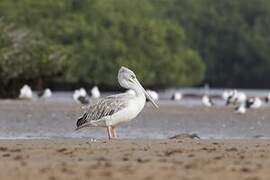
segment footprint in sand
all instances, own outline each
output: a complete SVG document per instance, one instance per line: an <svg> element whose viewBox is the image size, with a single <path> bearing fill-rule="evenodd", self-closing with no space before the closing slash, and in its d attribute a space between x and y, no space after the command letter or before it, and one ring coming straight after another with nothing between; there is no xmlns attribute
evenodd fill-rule
<svg viewBox="0 0 270 180"><path fill-rule="evenodd" d="M10 154L8 153L4 154L3 153L2 157L10 157Z"/></svg>

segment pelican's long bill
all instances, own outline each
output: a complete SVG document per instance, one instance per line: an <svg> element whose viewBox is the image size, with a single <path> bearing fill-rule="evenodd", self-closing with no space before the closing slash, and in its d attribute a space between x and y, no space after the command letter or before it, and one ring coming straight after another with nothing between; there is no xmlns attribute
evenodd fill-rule
<svg viewBox="0 0 270 180"><path fill-rule="evenodd" d="M135 79L135 83L138 84L139 88L140 86L143 91L147 99L149 99L151 103L152 103L154 107L159 108L155 101L153 99L149 94L143 87L137 79Z"/></svg>

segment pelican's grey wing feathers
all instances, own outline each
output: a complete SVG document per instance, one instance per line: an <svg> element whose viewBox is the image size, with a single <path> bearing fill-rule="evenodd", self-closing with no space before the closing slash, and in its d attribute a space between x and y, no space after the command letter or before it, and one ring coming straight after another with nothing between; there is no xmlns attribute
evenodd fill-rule
<svg viewBox="0 0 270 180"><path fill-rule="evenodd" d="M127 106L127 98L125 97L129 96L126 93L122 94L113 96L109 96L105 98L101 99L95 104L89 107L87 111L83 114L83 116L78 119L77 123L77 127L79 127L90 121L95 121L100 119L106 116L110 116L119 111Z"/></svg>

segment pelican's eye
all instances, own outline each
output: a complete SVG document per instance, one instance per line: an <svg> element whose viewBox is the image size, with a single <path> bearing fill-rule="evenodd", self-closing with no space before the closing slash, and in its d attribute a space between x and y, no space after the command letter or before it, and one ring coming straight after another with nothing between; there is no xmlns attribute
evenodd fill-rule
<svg viewBox="0 0 270 180"><path fill-rule="evenodd" d="M135 78L136 78L135 75L130 75L130 78L127 80L133 83Z"/></svg>

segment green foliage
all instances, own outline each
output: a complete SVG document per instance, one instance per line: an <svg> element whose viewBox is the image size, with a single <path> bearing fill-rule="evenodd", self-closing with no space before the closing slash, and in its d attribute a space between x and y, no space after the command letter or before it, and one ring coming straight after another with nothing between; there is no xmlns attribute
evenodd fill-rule
<svg viewBox="0 0 270 180"><path fill-rule="evenodd" d="M18 88L23 82L28 81L34 81L38 79L44 80L53 76L60 72L62 65L62 61L64 57L60 53L59 49L52 45L52 46L41 37L24 28L18 29L16 26L4 23L3 21L0 21L0 78L1 84L0 91L3 97L10 96L16 96L18 93Z"/></svg>
<svg viewBox="0 0 270 180"><path fill-rule="evenodd" d="M120 66L125 65L135 70L144 85L165 86L194 85L205 82L213 86L242 87L268 87L270 67L270 0L229 0L225 1L215 0L136 0L132 1L126 0L48 0L44 1L28 0L0 0L0 17L9 24L1 24L0 31L0 66L1 82L5 83L11 79L14 83L29 80L46 79L50 78L49 81L60 80L64 82L83 82L116 86L116 74ZM19 42L21 48L13 47L14 41L11 37L12 33L19 37L24 34ZM8 57L9 61L3 60ZM59 73L62 75L59 80ZM50 60L52 56L54 60Z"/></svg>
<svg viewBox="0 0 270 180"><path fill-rule="evenodd" d="M183 45L185 41L185 35L182 29L177 25L167 20L162 20L155 18L152 6L148 3L144 3L137 1L131 2L123 0L124 1L108 1L105 6L101 6L102 1L98 1L93 6L90 16L85 19L90 19L94 14L96 17L95 21L88 21L88 25L96 29L88 28L88 37L82 40L76 50L74 59L78 61L71 60L72 65L67 75L77 80L114 85L116 80L115 76L120 66L125 65L135 70L142 81L147 85L165 85L188 84L193 84L199 82L203 76L203 65L198 55L193 51ZM200 75L192 78L193 73L187 74L186 68L190 68L189 63L182 57L186 56L189 61L194 61L198 62L196 72ZM186 78L181 77L186 75Z"/></svg>
<svg viewBox="0 0 270 180"><path fill-rule="evenodd" d="M124 65L134 70L144 85L165 86L191 85L199 83L203 79L205 67L199 54L195 51L186 45L187 41L185 33L181 26L167 18L163 18L158 16L157 8L149 1L107 0L62 0L57 1L51 0L44 1L28 0L4 0L0 2L0 16L22 27L26 27L32 31L41 35L42 40L45 44L42 48L48 48L46 52L37 47L33 49L35 56L28 57L33 61L31 66L36 66L35 61L40 58L45 59L49 57L51 46L48 42L65 50L66 59L63 63L65 67L62 78L63 82L83 82L109 85L113 86L116 85L116 75L120 66ZM28 54L22 52L22 57Z"/></svg>
<svg viewBox="0 0 270 180"><path fill-rule="evenodd" d="M217 86L240 87L268 87L270 67L270 33L270 1L266 0L230 0L226 1L206 0L175 0L163 4L161 15L175 20L183 27L187 34L190 46L198 51L206 64L207 68L205 81ZM155 3L158 8L160 4Z"/></svg>

